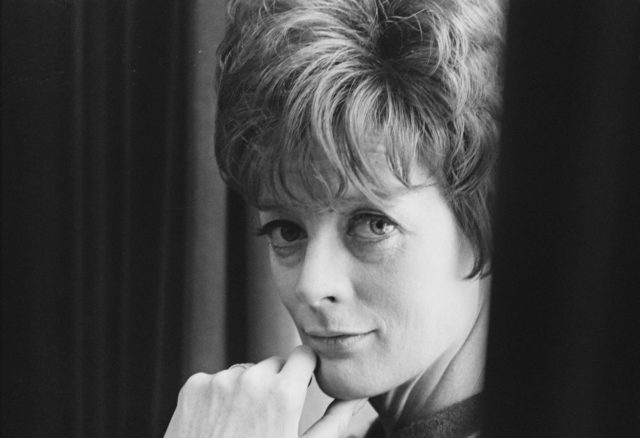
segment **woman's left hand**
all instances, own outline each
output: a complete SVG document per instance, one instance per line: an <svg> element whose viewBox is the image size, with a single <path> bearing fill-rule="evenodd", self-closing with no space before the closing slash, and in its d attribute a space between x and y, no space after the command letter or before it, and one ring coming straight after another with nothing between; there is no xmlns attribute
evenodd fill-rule
<svg viewBox="0 0 640 438"><path fill-rule="evenodd" d="M300 346L295 348L288 359L273 357L254 365L247 364L236 366L212 375L201 373L192 376L183 387L178 398L178 404L164 438L298 438L298 427L308 386L316 364L316 357L308 347ZM304 434L303 438L338 438L345 432L355 408L362 404L357 401L334 401L323 417Z"/></svg>

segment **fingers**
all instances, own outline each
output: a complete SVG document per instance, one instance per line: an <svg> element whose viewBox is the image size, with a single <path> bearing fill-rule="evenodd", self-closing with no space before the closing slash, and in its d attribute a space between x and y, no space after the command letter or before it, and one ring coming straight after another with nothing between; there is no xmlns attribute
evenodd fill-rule
<svg viewBox="0 0 640 438"><path fill-rule="evenodd" d="M242 369L240 370L245 370L253 366L255 364L251 363L239 363L232 365L227 369L229 370L233 370L237 368Z"/></svg>
<svg viewBox="0 0 640 438"><path fill-rule="evenodd" d="M256 364L246 363L236 364L217 374L220 377L224 376L232 381L238 380L244 384L260 386L269 381L278 382L278 386L292 395L297 395L294 399L304 400L307 389L311 382L316 362L316 356L309 348L301 345L295 348L286 360L280 357L271 357Z"/></svg>
<svg viewBox="0 0 640 438"><path fill-rule="evenodd" d="M295 382L301 382L305 387L307 387L316 365L317 358L311 349L303 345L300 345L293 350L286 362L282 368L281 372L283 376Z"/></svg>
<svg viewBox="0 0 640 438"><path fill-rule="evenodd" d="M188 379L181 391L166 437L201 437L205 436L246 437L298 437L298 429L307 389L307 384L314 370L316 358L310 349L301 346L294 349L288 358L271 357L256 364L244 363L234 365L213 375L197 374Z"/></svg>
<svg viewBox="0 0 640 438"><path fill-rule="evenodd" d="M271 357L256 364L250 363L238 363L231 366L223 372L225 373L238 376L248 372L255 374L267 376L279 373L285 361L282 357Z"/></svg>
<svg viewBox="0 0 640 438"><path fill-rule="evenodd" d="M230 367L217 373L216 374L219 380L223 375L225 379L235 380L240 376L247 370L251 368L255 364L251 363L239 363L230 366Z"/></svg>
<svg viewBox="0 0 640 438"><path fill-rule="evenodd" d="M263 373L261 372L272 374L276 374L280 372L285 362L285 359L278 357L271 357L260 362L251 368L251 370L256 372Z"/></svg>
<svg viewBox="0 0 640 438"><path fill-rule="evenodd" d="M256 364L250 363L239 363L231 366L224 372L232 372L235 374L249 371L253 374L259 374L263 373L270 374L277 374L282 372L283 377L297 381L301 379L308 385L312 376L316 363L316 356L308 347L301 345L295 348L286 360L280 357L275 356L264 360Z"/></svg>
<svg viewBox="0 0 640 438"><path fill-rule="evenodd" d="M303 438L332 438L341 437L346 433L352 417L357 412L363 407L367 400L365 399L358 399L349 401L335 400L330 404L322 418L321 418L303 434Z"/></svg>

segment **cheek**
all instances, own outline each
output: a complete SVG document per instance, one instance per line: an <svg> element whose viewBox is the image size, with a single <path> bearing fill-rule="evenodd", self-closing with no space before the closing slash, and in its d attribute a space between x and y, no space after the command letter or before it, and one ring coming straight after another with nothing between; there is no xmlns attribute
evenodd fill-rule
<svg viewBox="0 0 640 438"><path fill-rule="evenodd" d="M300 271L297 264L290 265L286 265L280 262L278 258L272 253L270 255L270 260L272 276L281 300L289 312L292 312L292 306L295 301L295 291Z"/></svg>
<svg viewBox="0 0 640 438"><path fill-rule="evenodd" d="M455 246L433 245L431 250L427 242L418 240L405 244L392 260L383 265L380 269L372 270L367 278L370 304L376 308L383 320L388 333L390 346L395 343L401 348L406 345L416 348L426 344L428 348L439 349L438 345L458 331L459 320L464 318L464 310L458 307L464 304L458 291L462 283L457 274L457 257L455 257Z"/></svg>

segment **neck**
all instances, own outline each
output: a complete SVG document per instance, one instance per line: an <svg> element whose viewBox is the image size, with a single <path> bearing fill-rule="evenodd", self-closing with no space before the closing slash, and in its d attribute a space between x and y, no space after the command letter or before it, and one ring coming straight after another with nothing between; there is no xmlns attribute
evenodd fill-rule
<svg viewBox="0 0 640 438"><path fill-rule="evenodd" d="M482 391L484 376L484 367L488 327L489 293L484 293L475 321L464 339L447 351L429 368L393 390L370 399L371 404L377 412L387 435L391 436L393 431L474 395ZM487 290L488 278L481 282L481 288Z"/></svg>

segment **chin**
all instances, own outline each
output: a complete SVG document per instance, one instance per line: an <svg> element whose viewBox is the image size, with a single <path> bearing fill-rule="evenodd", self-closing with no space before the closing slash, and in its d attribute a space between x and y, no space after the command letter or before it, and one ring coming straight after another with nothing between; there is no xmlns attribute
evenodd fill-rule
<svg viewBox="0 0 640 438"><path fill-rule="evenodd" d="M372 397L382 392L379 388L376 388L376 379L372 376L368 376L366 372L359 368L338 365L320 358L320 362L315 372L315 376L319 386L324 393L333 398L344 400L348 400Z"/></svg>

